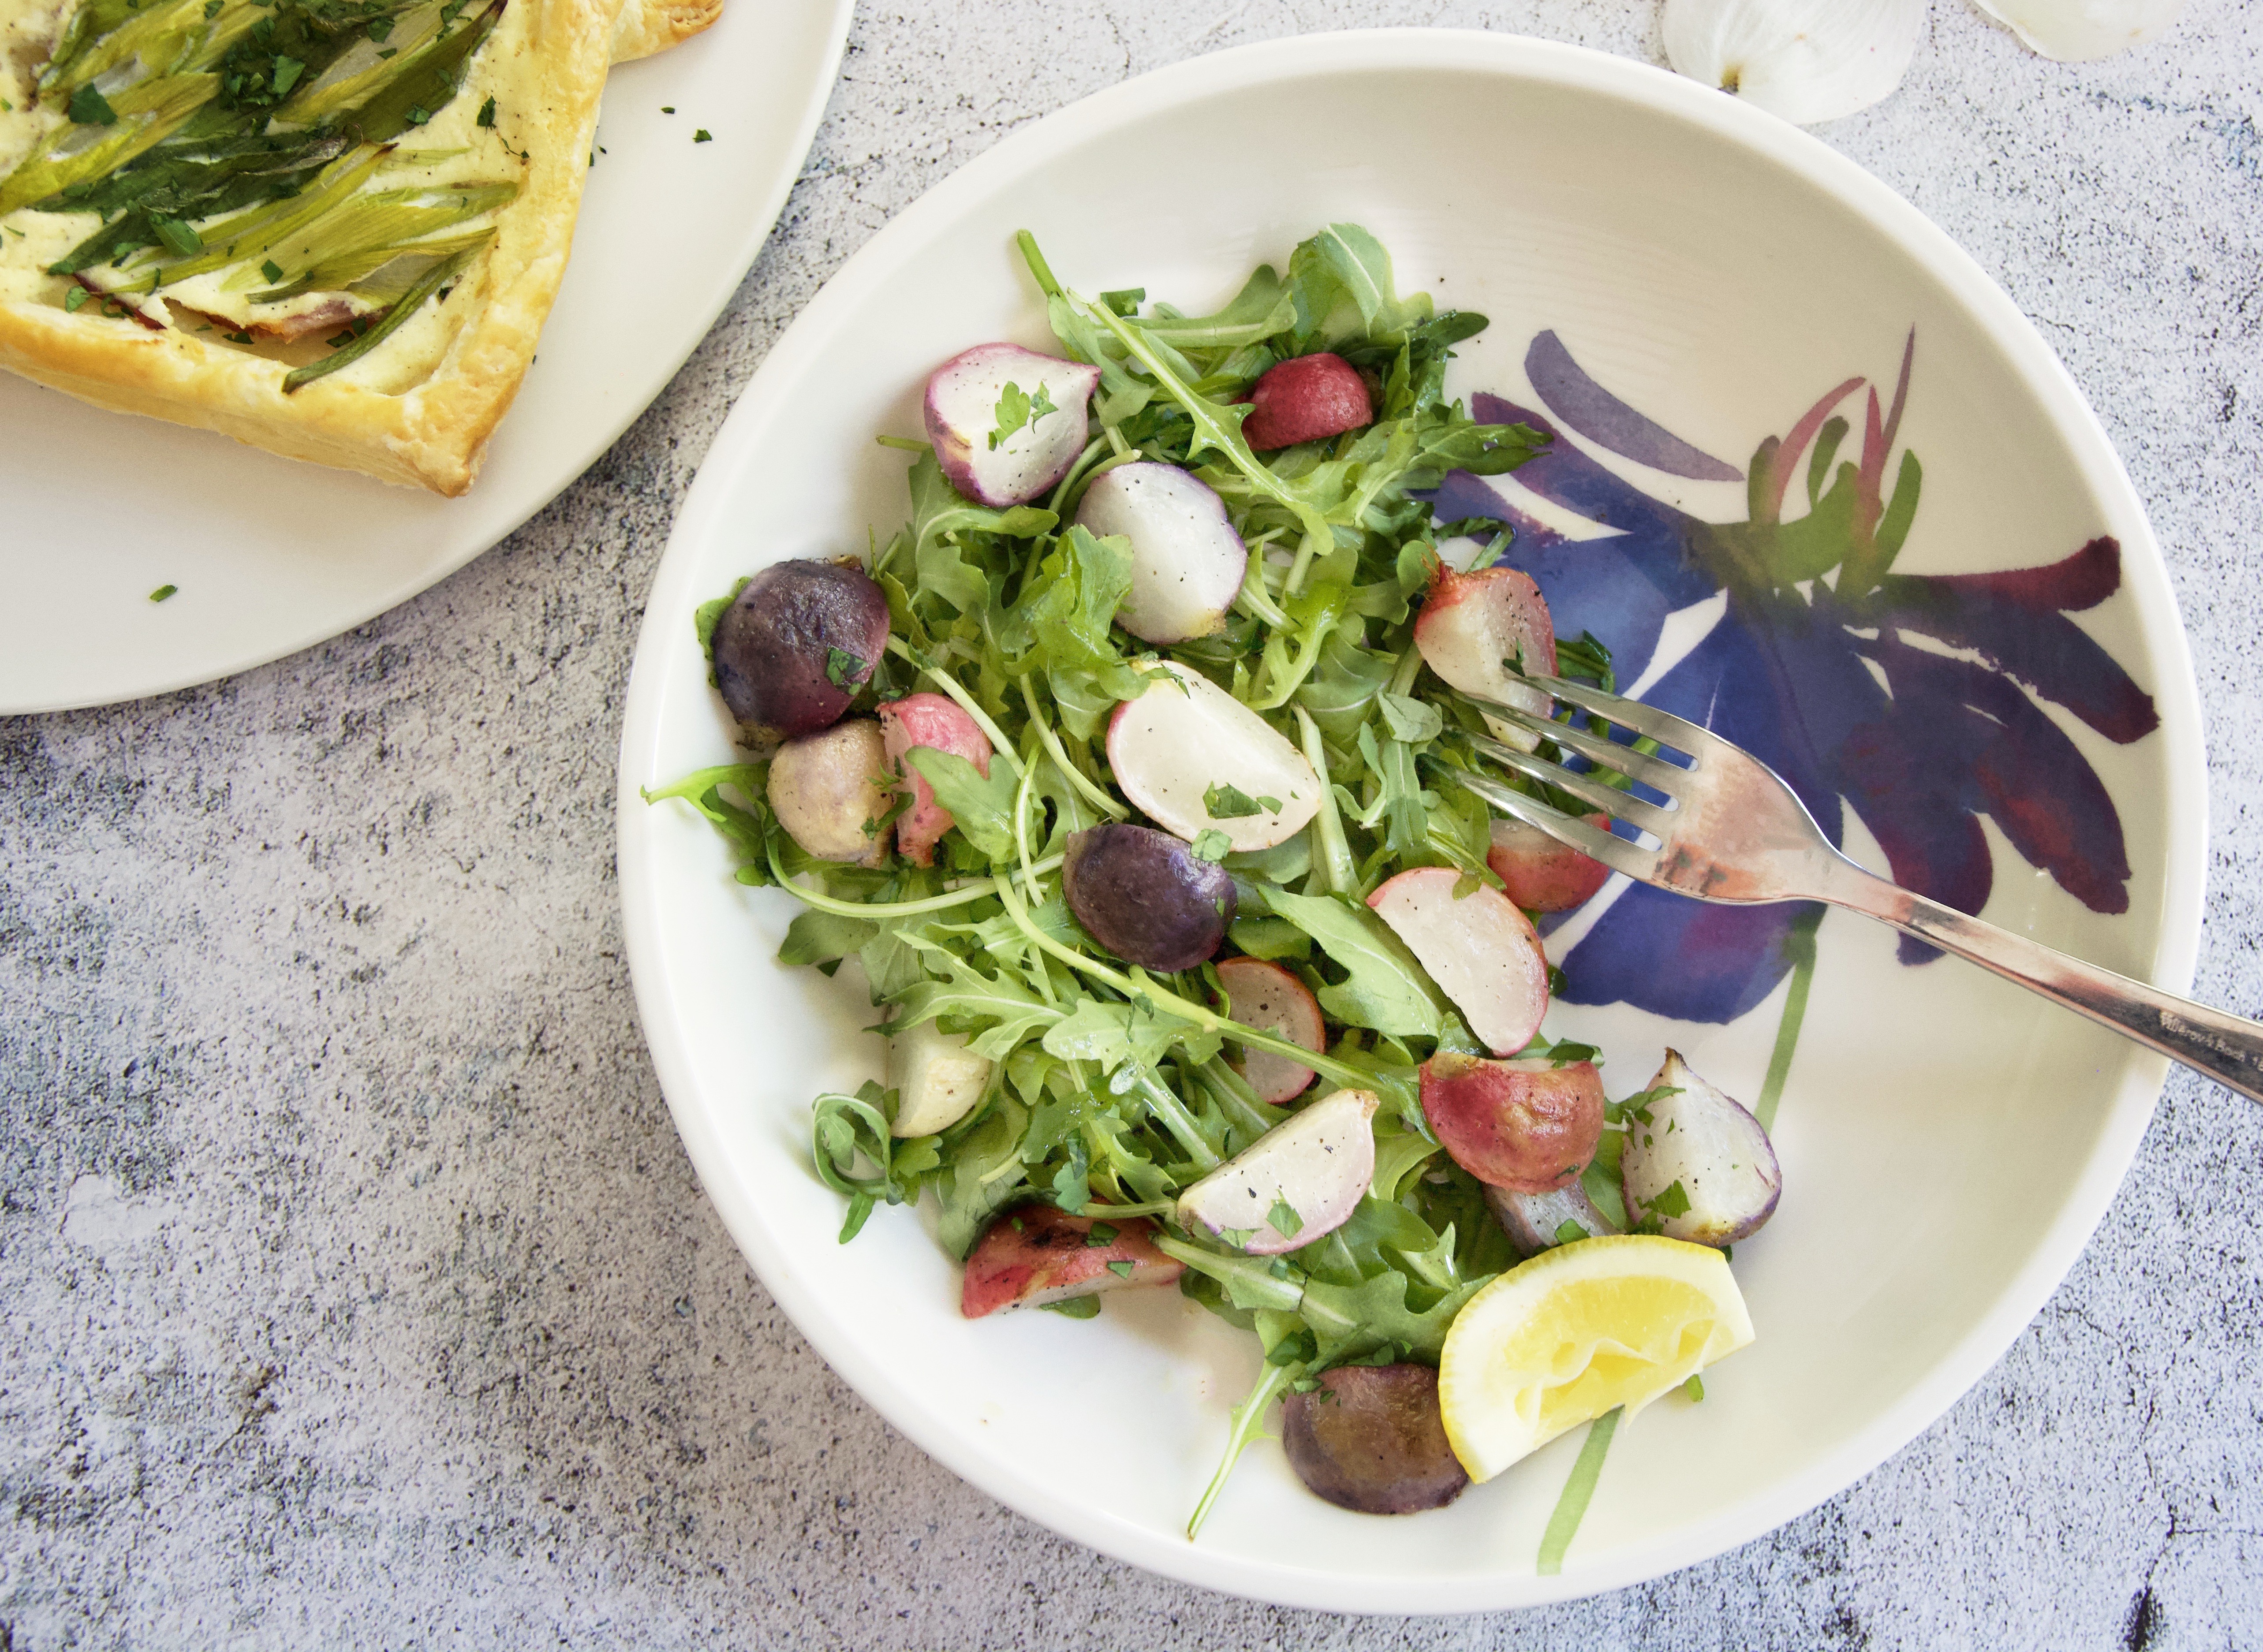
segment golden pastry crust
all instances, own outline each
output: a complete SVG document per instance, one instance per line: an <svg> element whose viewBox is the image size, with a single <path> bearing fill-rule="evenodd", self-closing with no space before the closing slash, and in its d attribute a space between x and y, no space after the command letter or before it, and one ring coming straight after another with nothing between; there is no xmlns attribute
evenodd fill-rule
<svg viewBox="0 0 2263 1652"><path fill-rule="evenodd" d="M411 321L423 335L408 347L409 384L389 385L387 353L406 342L398 335L351 367L285 393L288 363L232 345L217 333L148 327L93 305L68 313L63 278L42 278L41 291L0 299L0 366L98 405L216 431L259 448L458 497L473 484L488 440L516 395L564 273L608 67L621 45L652 51L712 20L716 6L673 7L641 0L510 0L450 108L474 110L494 90L507 100L509 140L519 153L517 196L495 213L495 238L447 292ZM428 372L416 372L414 357L438 347Z"/></svg>
<svg viewBox="0 0 2263 1652"><path fill-rule="evenodd" d="M629 61L662 52L705 30L719 18L724 0L643 0L624 6L618 27L612 61L616 63Z"/></svg>

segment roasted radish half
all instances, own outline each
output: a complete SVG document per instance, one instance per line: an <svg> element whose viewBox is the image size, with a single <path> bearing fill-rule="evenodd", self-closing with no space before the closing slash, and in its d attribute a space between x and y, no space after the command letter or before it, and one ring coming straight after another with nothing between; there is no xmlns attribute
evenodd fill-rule
<svg viewBox="0 0 2263 1652"><path fill-rule="evenodd" d="M987 1089L994 1064L970 1050L965 1038L944 1031L929 1020L891 1036L888 1057L888 1080L900 1097L892 1134L901 1138L934 1135L959 1122L980 1102Z"/></svg>
<svg viewBox="0 0 2263 1652"><path fill-rule="evenodd" d="M1323 1018L1313 994L1300 979L1277 964L1247 957L1237 957L1220 962L1216 970L1228 997L1229 1017L1317 1052L1327 1048ZM1312 1068L1262 1050L1247 1053L1235 1064L1262 1101L1278 1107L1302 1093L1317 1077Z"/></svg>
<svg viewBox="0 0 2263 1652"><path fill-rule="evenodd" d="M896 820L897 845L905 856L919 866L932 865L934 845L956 824L951 815L937 803L929 781L903 762L905 753L915 747L929 747L954 754L969 761L987 779L993 751L990 742L972 717L954 701L940 694L922 692L878 707L888 764L902 783L909 783L915 800Z"/></svg>
<svg viewBox="0 0 2263 1652"><path fill-rule="evenodd" d="M1504 883L1508 898L1521 909L1545 913L1571 911L1591 898L1610 876L1609 868L1559 841L1539 828L1520 821L1497 818L1493 821L1487 865ZM1609 827L1609 816L1596 813L1585 817L1588 823L1606 831Z"/></svg>
<svg viewBox="0 0 2263 1652"><path fill-rule="evenodd" d="M1640 1226L1652 1221L1668 1237L1717 1247L1737 1243L1759 1230L1772 1216L1781 1193L1781 1169L1764 1128L1748 1110L1693 1071L1678 1053L1670 1050L1649 1089L1656 1095L1624 1114L1628 1131L1620 1162L1622 1190L1630 1222Z"/></svg>
<svg viewBox="0 0 2263 1652"><path fill-rule="evenodd" d="M1283 361L1257 379L1250 394L1251 408L1241 431L1253 451L1265 451L1336 436L1372 422L1373 415L1369 389L1357 371L1338 355L1322 352Z"/></svg>
<svg viewBox="0 0 2263 1652"><path fill-rule="evenodd" d="M972 1319L1011 1308L1037 1307L1128 1286L1173 1284L1182 1273L1182 1265L1162 1253L1152 1242L1153 1225L1139 1218L1110 1219L1103 1206L1094 1206L1088 1216L1071 1216L1048 1204L1022 1206L995 1219L977 1242L966 1260L962 1289L962 1315Z"/></svg>
<svg viewBox="0 0 2263 1652"><path fill-rule="evenodd" d="M1578 1238L1604 1237L1618 1231L1593 1203L1579 1179L1561 1187L1541 1193L1521 1193L1487 1185L1484 1190L1486 1201L1514 1246L1525 1259Z"/></svg>
<svg viewBox="0 0 2263 1652"><path fill-rule="evenodd" d="M1132 552L1132 588L1114 617L1126 631L1152 644L1168 646L1218 632L1243 584L1248 554L1218 494L1189 473L1166 463L1140 461L1108 469L1092 479L1079 506L1076 521L1095 535L1124 537Z"/></svg>
<svg viewBox="0 0 2263 1652"><path fill-rule="evenodd" d="M1250 1254L1274 1255L1294 1250L1325 1236L1348 1221L1371 1183L1375 1160L1370 1122L1378 1106L1377 1095L1366 1090L1341 1090L1315 1101L1189 1187L1180 1197L1177 1208L1181 1226L1223 1237Z"/></svg>
<svg viewBox="0 0 2263 1652"><path fill-rule="evenodd" d="M1474 696L1509 704L1539 717L1548 717L1552 703L1548 694L1521 680L1516 670L1554 675L1557 660L1551 618L1536 583L1523 573L1498 566L1463 575L1441 564L1414 629L1415 643L1427 666L1448 684ZM1536 743L1532 736L1500 719L1487 719L1498 739L1528 750Z"/></svg>
<svg viewBox="0 0 2263 1652"><path fill-rule="evenodd" d="M1152 970L1172 972L1189 969L1215 955L1236 910L1236 893L1231 876L1219 866L1194 855L1187 845L1164 833L1135 825L1108 823L1075 833L1068 840L1063 867L1063 894L1071 913L1088 934L1117 956Z"/></svg>
<svg viewBox="0 0 2263 1652"><path fill-rule="evenodd" d="M1377 1514L1411 1513L1443 1506L1458 1496L1470 1479L1448 1444L1437 1396L1437 1373L1430 1367L1405 1363L1382 1367L1346 1366L1324 1372L1316 1390L1289 1395L1284 1402L1283 1443L1288 1460L1309 1490L1329 1502L1356 1511Z"/></svg>
<svg viewBox="0 0 2263 1652"><path fill-rule="evenodd" d="M1205 829L1219 830L1237 853L1269 848L1291 838L1309 823L1319 808L1321 783L1298 748L1252 711L1191 667L1166 661L1139 697L1118 704L1106 736L1109 763L1125 797L1165 829L1190 842Z"/></svg>
<svg viewBox="0 0 2263 1652"><path fill-rule="evenodd" d="M770 765L766 790L770 807L787 833L806 852L820 859L878 866L886 861L893 824L880 825L892 803L896 783L887 761L881 725L873 719L858 718L790 742L779 749Z"/></svg>
<svg viewBox="0 0 2263 1652"><path fill-rule="evenodd" d="M1088 402L1101 377L1099 368L1040 354L1010 343L987 343L965 350L937 369L928 382L923 409L926 429L944 476L959 493L982 505L1001 509L1025 503L1051 490L1073 467L1088 436Z"/></svg>
<svg viewBox="0 0 2263 1652"><path fill-rule="evenodd" d="M758 750L826 729L842 718L886 649L890 623L886 596L878 584L855 566L792 559L765 568L752 578L719 617L711 638L712 661L723 701Z"/></svg>
<svg viewBox="0 0 2263 1652"><path fill-rule="evenodd" d="M1587 1061L1558 1066L1545 1060L1490 1061L1450 1050L1435 1056L1421 1070L1421 1100L1426 1119L1450 1157L1483 1184L1519 1193L1540 1193L1573 1186L1596 1151L1605 1118L1605 1099L1598 1071Z"/></svg>
<svg viewBox="0 0 2263 1652"><path fill-rule="evenodd" d="M1398 934L1487 1047L1504 1055L1522 1049L1537 1030L1549 1002L1546 962L1533 925L1505 894L1481 885L1457 898L1455 892L1463 875L1450 868L1419 868L1399 874L1373 891L1367 902Z"/></svg>

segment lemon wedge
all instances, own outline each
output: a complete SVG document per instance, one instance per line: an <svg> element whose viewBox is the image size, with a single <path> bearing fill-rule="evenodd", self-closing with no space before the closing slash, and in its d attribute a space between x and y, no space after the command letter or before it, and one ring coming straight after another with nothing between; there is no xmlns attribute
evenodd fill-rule
<svg viewBox="0 0 2263 1652"><path fill-rule="evenodd" d="M1749 1316L1725 1259L1717 1249L1656 1236L1626 1235L1582 1240L1548 1250L1493 1281L1464 1304L1444 1339L1437 1392L1449 1443L1473 1481L1484 1481L1569 1430L1623 1405L1630 1417L1653 1399L1755 1339Z"/></svg>

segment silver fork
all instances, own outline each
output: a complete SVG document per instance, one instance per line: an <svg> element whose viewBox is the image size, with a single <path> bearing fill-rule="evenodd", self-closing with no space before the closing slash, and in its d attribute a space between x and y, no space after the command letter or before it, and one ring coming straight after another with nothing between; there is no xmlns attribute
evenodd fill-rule
<svg viewBox="0 0 2263 1652"><path fill-rule="evenodd" d="M1739 747L1686 719L1576 682L1533 673L1527 679L1561 701L1688 754L1688 768L1498 702L1479 702L1488 715L1623 774L1667 799L1659 805L1500 741L1472 736L1474 748L1494 761L1551 785L1646 833L1659 847L1647 848L1478 774L1433 761L1429 771L1630 877L1695 898L1733 905L1817 899L1861 913L2001 975L2256 1100L2263 1101L2263 1024L2219 1011L2093 965L1901 888L1851 862L1831 845L1797 797L1773 770Z"/></svg>

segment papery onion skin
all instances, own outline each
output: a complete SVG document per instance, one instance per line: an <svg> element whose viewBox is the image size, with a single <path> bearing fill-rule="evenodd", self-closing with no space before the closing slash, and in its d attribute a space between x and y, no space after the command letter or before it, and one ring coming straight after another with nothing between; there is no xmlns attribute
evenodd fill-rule
<svg viewBox="0 0 2263 1652"><path fill-rule="evenodd" d="M2095 61L2155 40L2166 32L2184 9L2184 0L1977 0L1981 10L2009 26L2032 51L2054 61L2071 62Z"/></svg>
<svg viewBox="0 0 2263 1652"><path fill-rule="evenodd" d="M1664 44L1675 71L1731 93L1793 124L1811 125L1853 114L1882 100L1898 88L1912 60L1925 19L1925 0L1667 0L1663 18Z"/></svg>

